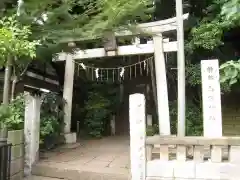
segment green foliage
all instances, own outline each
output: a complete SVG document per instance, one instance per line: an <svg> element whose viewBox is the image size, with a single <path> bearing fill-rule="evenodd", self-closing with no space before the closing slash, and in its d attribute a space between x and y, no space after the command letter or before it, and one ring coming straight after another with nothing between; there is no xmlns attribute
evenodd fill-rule
<svg viewBox="0 0 240 180"><path fill-rule="evenodd" d="M159 134L159 129L158 125L154 124L153 126L147 126L146 129L146 135L149 136L153 136L157 134Z"/></svg>
<svg viewBox="0 0 240 180"><path fill-rule="evenodd" d="M6 120L6 119L10 117L10 108L9 110L8 106L2 104L0 107L0 120L3 124Z"/></svg>
<svg viewBox="0 0 240 180"><path fill-rule="evenodd" d="M186 67L186 75L187 83L191 86L193 87L194 86L201 84L201 69L200 64L193 64L189 63Z"/></svg>
<svg viewBox="0 0 240 180"><path fill-rule="evenodd" d="M63 107L65 103L65 102L58 94L52 93L49 93L45 94L42 101L41 110L40 132L40 142L45 144L46 138L50 137L59 138L62 134L64 125L63 116L64 116ZM56 141L53 143L57 143Z"/></svg>
<svg viewBox="0 0 240 180"><path fill-rule="evenodd" d="M197 26L192 29L191 35L191 39L187 47L193 50L197 49L198 48L203 48L208 50L212 50L217 47L223 44L222 40L223 34L226 31L234 27L236 27L240 25L240 15L239 11L240 5L240 1L238 0L213 0L209 5L207 9L203 10L204 13L205 11L204 17Z"/></svg>
<svg viewBox="0 0 240 180"><path fill-rule="evenodd" d="M202 121L203 123L202 116L202 112L200 107L196 105L191 102L187 102L186 105L186 135L191 136L201 136L203 132L203 126ZM178 102L174 101L170 103L170 107L171 125L171 134L177 134L177 103Z"/></svg>
<svg viewBox="0 0 240 180"><path fill-rule="evenodd" d="M221 65L220 70L221 75L221 79L220 79L222 83L228 83L230 87L231 86L236 83L237 83L240 78L240 60L236 61L229 61Z"/></svg>
<svg viewBox="0 0 240 180"><path fill-rule="evenodd" d="M110 109L111 102L101 94L98 92L90 92L88 96L88 99L85 105L86 116L85 117L85 129L90 136L93 137L98 137L96 138L102 137L103 134L105 129L105 124L110 117L111 112Z"/></svg>
<svg viewBox="0 0 240 180"><path fill-rule="evenodd" d="M221 39L223 34L223 30L221 26L221 23L217 21L213 21L210 23L204 23L206 22L201 23L200 27L192 29L192 37L193 37L191 42L193 47L198 48L202 47L202 48L211 50L220 45L222 45L222 43Z"/></svg>
<svg viewBox="0 0 240 180"><path fill-rule="evenodd" d="M209 0L207 1L191 2L193 7L195 6L193 14L193 19L195 19L195 26L191 29L188 40L185 47L187 58L185 58L189 60L186 67L186 81L189 86L198 88L197 96L201 99L201 87L198 85L201 85L201 75L200 60L205 59L212 57L220 59L220 60L227 59L226 55L230 54L228 50L228 46L224 44L223 39L224 34L231 29L240 25L240 15L239 11L240 1L238 0ZM234 70L234 72L230 72L233 68L228 62L225 67L220 68L221 77L221 88L222 92L229 92L231 84L236 82L236 78L235 75L237 70ZM198 6L203 9L198 11ZM229 77L233 74L233 78ZM203 4L201 6L197 3Z"/></svg>
<svg viewBox="0 0 240 180"><path fill-rule="evenodd" d="M120 26L121 25L127 25L135 20L139 19L143 20L150 19L149 12L152 10L147 8L152 2L148 0L141 0L143 1L134 0L128 1L130 0L97 0L96 2L98 9L100 12L90 20L90 21L86 26L87 29L89 34L96 34L101 33L105 30L108 29L112 29ZM88 31L91 30L90 32Z"/></svg>
<svg viewBox="0 0 240 180"><path fill-rule="evenodd" d="M86 87L86 92L84 106L82 110L82 117L84 117L83 126L83 130L86 134L87 135L93 137L98 137L98 138L108 134L109 132L110 116L116 114L117 110L119 110L120 105L119 92L119 85L115 84L110 81L102 83L98 82L86 82L84 87Z"/></svg>
<svg viewBox="0 0 240 180"><path fill-rule="evenodd" d="M189 136L202 136L203 132L203 124L202 113L201 108L197 105L189 101L188 100L186 107L186 135ZM171 102L170 103L170 108L171 126L171 134L177 134L177 101L173 101ZM158 134L159 134L159 130L158 125L154 124L156 125L150 126L149 125L146 129L146 135L148 136L152 136Z"/></svg>
<svg viewBox="0 0 240 180"><path fill-rule="evenodd" d="M13 100L11 102L8 106L2 105L0 107L0 121L6 126L8 130L19 130L24 128L24 121L25 103L25 99L24 94L22 94L18 96Z"/></svg>
<svg viewBox="0 0 240 180"><path fill-rule="evenodd" d="M32 58L36 56L36 46L39 45L39 41L29 41L29 37L31 34L30 26L23 26L16 20L16 16L11 16L9 17L3 17L0 21L0 56L1 60L0 62L0 66L4 65L8 56L15 57L30 57ZM19 62L13 62L16 64Z"/></svg>
<svg viewBox="0 0 240 180"><path fill-rule="evenodd" d="M240 15L240 11L239 13L240 7L240 0L229 0L225 2L225 5L224 3L221 10L221 14L225 19L225 20L233 22L237 22L237 20L239 24L240 22L239 23Z"/></svg>
<svg viewBox="0 0 240 180"><path fill-rule="evenodd" d="M62 1L50 0L37 1L33 0L28 0L22 5L21 16L22 21L27 24L31 24L35 37L42 37L47 42L55 42L59 43L63 39L81 39L97 37L101 37L103 31L117 28L122 26L126 26L131 22L135 22L135 20L151 19L149 15L152 10L151 6L148 6L153 2L150 0L133 0L129 1L125 0L84 0L80 1L76 0L66 0Z"/></svg>

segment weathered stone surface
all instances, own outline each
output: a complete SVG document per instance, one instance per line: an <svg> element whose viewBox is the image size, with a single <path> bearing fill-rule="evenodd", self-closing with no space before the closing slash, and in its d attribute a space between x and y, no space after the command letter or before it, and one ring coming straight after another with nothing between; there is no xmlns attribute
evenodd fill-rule
<svg viewBox="0 0 240 180"><path fill-rule="evenodd" d="M19 144L19 145L12 146L11 151L11 159L13 160L21 157L24 156L24 145L23 144Z"/></svg>
<svg viewBox="0 0 240 180"><path fill-rule="evenodd" d="M74 146L67 149L59 148L53 152L45 152L44 159L38 162L33 168L32 174L40 176L45 176L59 178L66 178L69 180L75 180L74 177L78 178L77 180L82 180L82 176L89 180L92 178L99 178L105 180L110 180L114 179L123 180L127 180L130 174L129 163L130 165L129 141L129 137L109 137L96 140L81 141L81 146Z"/></svg>
<svg viewBox="0 0 240 180"><path fill-rule="evenodd" d="M13 146L16 145L23 144L24 140L24 130L17 130L15 131L8 131L8 138L7 140L9 144L10 142Z"/></svg>
<svg viewBox="0 0 240 180"><path fill-rule="evenodd" d="M147 161L151 161L152 159L152 154L153 146L151 145L147 145L146 148L146 155Z"/></svg>
<svg viewBox="0 0 240 180"><path fill-rule="evenodd" d="M65 179L52 178L40 176L29 176L23 179L26 180L63 180Z"/></svg>
<svg viewBox="0 0 240 180"><path fill-rule="evenodd" d="M172 177L173 178L164 178L158 177L159 178L154 177L156 178L152 177L147 177L146 180L176 180Z"/></svg>
<svg viewBox="0 0 240 180"><path fill-rule="evenodd" d="M229 156L231 156L229 158L230 162L236 164L240 164L240 146L231 146L230 148L230 152Z"/></svg>
<svg viewBox="0 0 240 180"><path fill-rule="evenodd" d="M175 161L174 164L174 177L177 178L185 178L189 179L191 178L195 178L195 175L196 163L195 163L192 161L183 162Z"/></svg>
<svg viewBox="0 0 240 180"><path fill-rule="evenodd" d="M145 144L146 129L145 104L146 102L144 94L142 94L136 93L129 96L129 113L130 133L130 148L131 168L131 172L132 180L137 180L144 179L146 176L146 151Z"/></svg>
<svg viewBox="0 0 240 180"><path fill-rule="evenodd" d="M71 144L76 143L77 139L77 137L76 133L67 133L65 134L64 135L66 145L67 144Z"/></svg>
<svg viewBox="0 0 240 180"><path fill-rule="evenodd" d="M196 163L192 161L183 162L175 161L155 161L157 160L148 162L147 171L147 178L148 180L161 179L171 179L171 178L175 180L177 179L182 180L186 179L187 180L220 180L236 180L240 179L240 172L239 174L240 165L236 165L228 163L218 163L208 162L200 163Z"/></svg>
<svg viewBox="0 0 240 180"><path fill-rule="evenodd" d="M186 161L186 149L187 151L186 146L178 145L177 148L177 160L180 161L184 161L182 162Z"/></svg>
<svg viewBox="0 0 240 180"><path fill-rule="evenodd" d="M26 97L25 117L24 126L25 150L25 165L24 172L27 176L31 174L32 165L38 160L39 156L39 149L40 121L40 114L41 100L39 96L33 96L29 94Z"/></svg>
<svg viewBox="0 0 240 180"><path fill-rule="evenodd" d="M192 136L182 137L181 137L161 136L163 135L159 136L155 136L147 137L146 142L146 144L151 145L157 144L164 145L181 145L190 146L194 145L207 146L213 145L218 146L223 146L232 145L239 146L240 144L240 137L225 137L213 138L209 138L200 136L196 136L190 137Z"/></svg>
<svg viewBox="0 0 240 180"><path fill-rule="evenodd" d="M24 157L22 157L11 161L11 170L10 174L13 175L19 172L24 170Z"/></svg>
<svg viewBox="0 0 240 180"><path fill-rule="evenodd" d="M147 177L168 177L166 178L174 177L174 162L172 161L167 161L155 160L151 160L153 161L148 161L147 164Z"/></svg>
<svg viewBox="0 0 240 180"><path fill-rule="evenodd" d="M13 175L13 176L10 177L10 180L22 180L23 179L23 175L24 173L25 172L22 171L18 172L18 173Z"/></svg>
<svg viewBox="0 0 240 180"><path fill-rule="evenodd" d="M64 125L65 123L64 129L64 133L68 134L69 133L71 132L71 126L72 108L72 104L73 88L74 76L75 64L70 53L68 53L66 57L65 72L64 79L63 96L63 100L64 98L66 102L64 105ZM77 142L72 142L75 143Z"/></svg>
<svg viewBox="0 0 240 180"><path fill-rule="evenodd" d="M240 112L239 108L227 107L229 108L224 107L222 110L223 116L223 132L224 136L240 136Z"/></svg>
<svg viewBox="0 0 240 180"><path fill-rule="evenodd" d="M62 169L50 167L51 168L44 166L37 166L37 168L33 168L33 174L39 176L43 176L48 177L65 179L72 180L80 180L78 179L85 180L127 180L128 178L128 176L119 174L104 173L98 173L89 171L85 171L66 169Z"/></svg>
<svg viewBox="0 0 240 180"><path fill-rule="evenodd" d="M214 162L220 163L222 160L222 147L220 146L213 146L211 149L211 161Z"/></svg>
<svg viewBox="0 0 240 180"><path fill-rule="evenodd" d="M204 158L204 146L195 146L193 152L194 150L193 156L194 154L194 161L197 162L203 162Z"/></svg>
<svg viewBox="0 0 240 180"><path fill-rule="evenodd" d="M203 179L227 179L225 180L233 179L235 180L240 179L240 174L239 172L240 166L238 166L228 163L221 163L203 162L205 163L200 163L196 164L196 178Z"/></svg>
<svg viewBox="0 0 240 180"><path fill-rule="evenodd" d="M169 149L168 145L161 145L160 148L160 159L164 161L168 161L169 159Z"/></svg>
<svg viewBox="0 0 240 180"><path fill-rule="evenodd" d="M18 130L14 131L9 131L8 134L8 143L10 143L12 144L11 151L11 166L10 172L11 180L21 180L23 179L24 161L24 130Z"/></svg>

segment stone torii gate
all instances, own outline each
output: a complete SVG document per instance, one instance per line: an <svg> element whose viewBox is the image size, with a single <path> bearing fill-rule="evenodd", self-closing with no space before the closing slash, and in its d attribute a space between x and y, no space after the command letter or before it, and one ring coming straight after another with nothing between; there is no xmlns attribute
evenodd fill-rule
<svg viewBox="0 0 240 180"><path fill-rule="evenodd" d="M167 84L165 64L164 52L174 52L178 51L177 41L173 41L171 42L163 40L162 33L176 30L177 24L176 17L168 19L154 22L146 23L141 24L137 25L137 32L132 32L128 30L120 31L114 33L114 38L118 37L131 36L138 36L143 34L147 35L151 34L153 38L152 43L133 45L128 45L116 47L116 50L106 51L106 49L102 48L79 50L73 54L62 52L58 54L57 58L54 58L53 61L66 61L65 70L65 77L64 81L63 98L67 101L64 109L65 113L64 118L65 126L64 130L66 143L72 143L76 142L76 133L71 133L71 121L72 105L73 87L74 79L75 61L79 60L95 58L100 58L118 56L137 55L150 54L154 54L155 70L156 77L157 99L157 105L159 124L159 131L161 135L170 135L170 121L169 112L168 97ZM188 18L188 14L184 14L182 19L186 20ZM74 40L70 40L67 42L71 42Z"/></svg>

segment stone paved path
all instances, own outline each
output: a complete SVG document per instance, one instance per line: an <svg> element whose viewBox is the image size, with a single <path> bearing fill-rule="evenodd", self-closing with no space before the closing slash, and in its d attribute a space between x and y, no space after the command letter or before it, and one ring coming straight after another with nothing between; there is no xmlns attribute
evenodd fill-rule
<svg viewBox="0 0 240 180"><path fill-rule="evenodd" d="M107 176L115 178L115 175L121 179L129 176L130 159L129 154L129 137L110 137L105 139L95 140L81 141L80 145L75 147L69 148L63 148L50 152L42 154L43 159L37 164L33 170L33 175L61 178L65 178L71 176L73 180L78 176L87 177L91 176L98 177L104 179L102 176ZM38 180L43 180L41 179L35 179Z"/></svg>

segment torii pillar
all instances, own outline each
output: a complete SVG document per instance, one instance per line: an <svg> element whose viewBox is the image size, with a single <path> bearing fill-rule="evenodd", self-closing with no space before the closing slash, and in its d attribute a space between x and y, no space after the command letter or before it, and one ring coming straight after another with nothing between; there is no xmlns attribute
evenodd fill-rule
<svg viewBox="0 0 240 180"><path fill-rule="evenodd" d="M159 125L159 131L160 135L169 135L171 134L170 127L170 118L169 111L168 92L167 81L166 74L166 70L164 54L163 43L163 38L161 32L160 34L153 36L154 49L155 71L156 75L157 97L157 106Z"/></svg>
<svg viewBox="0 0 240 180"><path fill-rule="evenodd" d="M75 132L71 132L71 126L72 108L72 104L73 90L74 76L75 64L73 59L72 54L68 53L66 54L65 67L65 75L64 80L63 97L65 101L66 101L64 107L64 124L65 122L64 132L65 142L68 144L72 143L76 143L77 137Z"/></svg>

